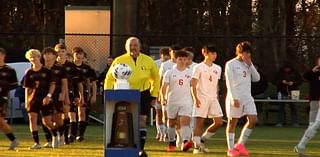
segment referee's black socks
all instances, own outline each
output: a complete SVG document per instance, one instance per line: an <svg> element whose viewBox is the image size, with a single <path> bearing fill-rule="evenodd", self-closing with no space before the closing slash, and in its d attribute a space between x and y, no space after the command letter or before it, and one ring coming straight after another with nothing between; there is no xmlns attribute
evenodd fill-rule
<svg viewBox="0 0 320 157"><path fill-rule="evenodd" d="M147 129L145 128L141 128L140 131L140 149L143 150L144 150L145 143L146 141L147 133Z"/></svg>

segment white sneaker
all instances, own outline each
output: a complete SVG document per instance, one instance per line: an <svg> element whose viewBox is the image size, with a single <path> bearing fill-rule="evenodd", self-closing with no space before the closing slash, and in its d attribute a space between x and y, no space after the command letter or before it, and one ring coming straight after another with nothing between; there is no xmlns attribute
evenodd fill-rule
<svg viewBox="0 0 320 157"><path fill-rule="evenodd" d="M19 146L19 142L16 138L14 141L13 140L9 146L8 150L15 150L15 148Z"/></svg>
<svg viewBox="0 0 320 157"><path fill-rule="evenodd" d="M305 154L305 149L297 147L299 146L297 144L294 148L294 150L298 155L300 157L308 157L306 153Z"/></svg>
<svg viewBox="0 0 320 157"><path fill-rule="evenodd" d="M52 142L51 141L46 143L42 146L45 148L52 148Z"/></svg>
<svg viewBox="0 0 320 157"><path fill-rule="evenodd" d="M52 148L57 148L58 146L58 137L56 136L52 136Z"/></svg>
<svg viewBox="0 0 320 157"><path fill-rule="evenodd" d="M208 148L206 147L204 143L201 143L200 146L200 150L205 153L209 153L210 152Z"/></svg>
<svg viewBox="0 0 320 157"><path fill-rule="evenodd" d="M36 143L29 148L30 149L41 149L41 145L37 143Z"/></svg>
<svg viewBox="0 0 320 157"><path fill-rule="evenodd" d="M193 154L197 154L204 153L200 150L202 149L196 148L193 149Z"/></svg>

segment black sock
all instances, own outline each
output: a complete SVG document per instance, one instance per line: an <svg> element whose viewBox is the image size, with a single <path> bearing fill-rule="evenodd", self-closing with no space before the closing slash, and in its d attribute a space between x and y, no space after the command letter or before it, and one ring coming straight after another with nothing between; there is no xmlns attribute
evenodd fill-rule
<svg viewBox="0 0 320 157"><path fill-rule="evenodd" d="M70 125L71 131L71 135L74 137L76 137L77 133L77 128L78 130L77 125L77 123L75 122L71 122Z"/></svg>
<svg viewBox="0 0 320 157"><path fill-rule="evenodd" d="M14 141L16 139L14 135L12 134L14 133L10 133L6 134L6 135L10 141Z"/></svg>
<svg viewBox="0 0 320 157"><path fill-rule="evenodd" d="M48 128L44 125L42 123L43 132L44 130L45 137L47 141L47 142L51 142L52 140L52 136L50 131L49 128Z"/></svg>
<svg viewBox="0 0 320 157"><path fill-rule="evenodd" d="M68 118L66 119L64 119L64 135L65 139L68 139L70 124L70 119Z"/></svg>
<svg viewBox="0 0 320 157"><path fill-rule="evenodd" d="M140 129L140 149L143 150L144 150L144 148L146 140L147 135L147 131L144 127L144 129Z"/></svg>
<svg viewBox="0 0 320 157"><path fill-rule="evenodd" d="M55 128L51 130L52 134L52 135L56 137L57 135L57 129Z"/></svg>
<svg viewBox="0 0 320 157"><path fill-rule="evenodd" d="M176 141L170 141L169 144L171 146L176 146Z"/></svg>
<svg viewBox="0 0 320 157"><path fill-rule="evenodd" d="M79 136L83 136L86 129L87 123L88 122L80 121L79 124Z"/></svg>
<svg viewBox="0 0 320 157"><path fill-rule="evenodd" d="M39 144L39 140L38 131L32 131L32 136L35 143Z"/></svg>

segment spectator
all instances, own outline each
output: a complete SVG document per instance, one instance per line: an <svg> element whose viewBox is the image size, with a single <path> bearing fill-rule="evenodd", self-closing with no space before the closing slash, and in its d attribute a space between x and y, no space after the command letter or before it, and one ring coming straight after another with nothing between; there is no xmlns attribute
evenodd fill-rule
<svg viewBox="0 0 320 157"><path fill-rule="evenodd" d="M286 99L290 98L291 91L293 90L297 90L300 85L302 81L301 77L297 71L290 66L289 65L285 65L280 68L280 69L276 75L276 79L277 93L282 96L281 97L282 99ZM278 127L282 127L285 121L285 103L279 103L279 108L277 122L276 126ZM294 103L289 103L290 108L291 112L291 125L295 127L299 126L298 125L297 116L296 104Z"/></svg>
<svg viewBox="0 0 320 157"><path fill-rule="evenodd" d="M103 89L102 89L104 84L104 80L107 73L113 61L113 57L111 56L110 55L107 59L106 66L102 73L100 73L99 77L98 75L97 86L97 90L98 88L100 95L103 91Z"/></svg>

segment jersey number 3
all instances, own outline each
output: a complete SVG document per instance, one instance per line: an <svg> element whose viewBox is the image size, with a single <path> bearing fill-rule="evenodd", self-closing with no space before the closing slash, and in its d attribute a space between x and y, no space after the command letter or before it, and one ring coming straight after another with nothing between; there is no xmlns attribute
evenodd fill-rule
<svg viewBox="0 0 320 157"><path fill-rule="evenodd" d="M243 71L243 77L246 77L247 74L246 71Z"/></svg>

